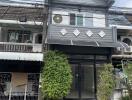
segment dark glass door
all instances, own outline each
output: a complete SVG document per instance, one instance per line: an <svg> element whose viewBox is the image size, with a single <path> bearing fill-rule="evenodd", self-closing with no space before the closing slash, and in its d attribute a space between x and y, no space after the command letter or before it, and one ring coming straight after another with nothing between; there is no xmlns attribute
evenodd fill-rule
<svg viewBox="0 0 132 100"><path fill-rule="evenodd" d="M88 63L86 64L81 64L81 83L80 81L81 89L81 97L82 99L93 98L95 97L95 92L94 77L94 65L92 63Z"/></svg>
<svg viewBox="0 0 132 100"><path fill-rule="evenodd" d="M69 95L65 98L69 99L67 98L74 99L78 99L79 97L79 65L77 64L71 64L72 73L73 77L73 81L71 87L71 88Z"/></svg>
<svg viewBox="0 0 132 100"><path fill-rule="evenodd" d="M92 63L78 63L74 64L71 64L72 71L73 77L73 81L70 93L69 94L66 98L69 99L85 99L94 98L95 94L95 93L94 89L95 91L94 78L94 64Z"/></svg>

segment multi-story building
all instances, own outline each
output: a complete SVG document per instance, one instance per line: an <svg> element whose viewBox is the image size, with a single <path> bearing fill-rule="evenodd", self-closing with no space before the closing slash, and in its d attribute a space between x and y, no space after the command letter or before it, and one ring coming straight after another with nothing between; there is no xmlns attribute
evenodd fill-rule
<svg viewBox="0 0 132 100"><path fill-rule="evenodd" d="M125 71L124 72L124 67L126 67L127 63L132 61L132 43L131 45L132 37L132 12L131 14L132 9L131 8L127 8L113 7L109 10L109 26L110 26L114 27L113 26L117 28L117 40L123 43L124 45L124 47L120 47L115 50L116 51L112 57L112 61L117 73L118 77L122 78L122 80L117 80L117 85L115 91L116 100L120 100L122 96L123 94L123 96L128 95L127 87L126 87L124 83L129 84L131 86L132 86L131 83L132 80L128 79L126 80L128 81L121 81L126 78L127 78L126 73L124 73ZM123 74L120 74L121 73Z"/></svg>
<svg viewBox="0 0 132 100"><path fill-rule="evenodd" d="M39 7L37 5L35 6L28 6L30 7L22 6L21 7L14 5L8 6L6 5L2 5L4 6L0 6L0 100L38 100L39 77L40 70L43 62L42 44L43 30L43 25L44 11L43 6Z"/></svg>
<svg viewBox="0 0 132 100"><path fill-rule="evenodd" d="M126 35L120 37L120 33L128 32L124 29L119 30L119 27L112 24L112 20L109 21L112 15L109 15L109 9L114 2L114 0L45 0L46 4L49 8L45 10L42 6L35 5L35 7L29 6L31 7L23 6L19 7L14 5L10 6L0 6L0 67L0 100L38 100L38 96L39 78L40 70L43 63L43 55L42 51L44 44L42 47L42 41L46 43L50 50L57 50L66 53L68 56L69 62L71 65L73 76L73 81L71 90L69 94L63 99L80 99L95 100L96 96L98 80L98 70L102 68L102 64L111 62L111 57L116 48L127 48L128 46L124 43L129 40L124 40ZM47 12L45 13L46 10L48 10L48 19L46 22L44 19ZM47 27L42 25L48 25L48 30L46 31ZM122 42L118 42L118 40L122 39ZM109 26L111 22L111 27Z"/></svg>
<svg viewBox="0 0 132 100"><path fill-rule="evenodd" d="M122 50L122 54L126 55L130 55L132 51L131 42L131 32L132 26L131 28L132 24L131 26L132 19L131 21L132 17L131 9L132 10L131 8L130 8L111 8L113 9L109 10L109 26L115 26L117 29L117 40L123 42L127 44L127 45L124 49L118 48L118 54L120 50L121 52Z"/></svg>
<svg viewBox="0 0 132 100"><path fill-rule="evenodd" d="M68 56L69 61L71 65L73 76L73 81L71 90L69 94L63 99L80 99L95 100L96 98L97 87L98 81L98 70L102 68L102 64L106 63L111 62L111 56L114 50L114 48L119 47L123 47L126 45L122 43L117 41L117 36L116 27L109 27L108 18L108 11L112 4L113 4L114 0L61 0L49 0L48 3L49 8L48 25L48 30L47 37L45 41L49 46L51 50L57 50L66 53Z"/></svg>

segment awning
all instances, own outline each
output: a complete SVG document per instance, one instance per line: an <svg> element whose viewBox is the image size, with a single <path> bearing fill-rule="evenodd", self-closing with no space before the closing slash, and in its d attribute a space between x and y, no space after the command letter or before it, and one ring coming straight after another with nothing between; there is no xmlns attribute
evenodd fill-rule
<svg viewBox="0 0 132 100"><path fill-rule="evenodd" d="M46 43L47 42L49 44L54 44L67 45L71 45L82 46L86 46L99 47L112 47L117 48L118 47L128 49L129 47L126 43L120 42L105 42L91 41L91 42L76 40L63 40L51 39L47 39Z"/></svg>
<svg viewBox="0 0 132 100"><path fill-rule="evenodd" d="M42 62L43 60L43 53L26 53L12 52L0 52L0 60L16 60L29 61L37 61Z"/></svg>

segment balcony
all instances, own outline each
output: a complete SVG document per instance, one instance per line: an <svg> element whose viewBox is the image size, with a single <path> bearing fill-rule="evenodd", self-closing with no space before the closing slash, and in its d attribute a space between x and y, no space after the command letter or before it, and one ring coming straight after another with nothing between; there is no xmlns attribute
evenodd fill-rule
<svg viewBox="0 0 132 100"><path fill-rule="evenodd" d="M18 52L31 53L35 53L33 52L38 53L42 52L42 44L38 44L26 43L19 43L5 42L0 42L0 52Z"/></svg>
<svg viewBox="0 0 132 100"><path fill-rule="evenodd" d="M119 47L116 44L117 41L115 28L98 28L94 27L96 28L82 27L66 25L54 25L52 24L50 25L49 26L47 40L48 43L51 44L56 44L69 45L73 45L88 46L92 46L109 47Z"/></svg>

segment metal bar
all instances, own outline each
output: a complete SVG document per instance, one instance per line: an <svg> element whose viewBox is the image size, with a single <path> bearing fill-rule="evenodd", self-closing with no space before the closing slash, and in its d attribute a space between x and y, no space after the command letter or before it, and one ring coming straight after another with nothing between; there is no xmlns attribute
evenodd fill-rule
<svg viewBox="0 0 132 100"><path fill-rule="evenodd" d="M93 70L94 70L94 89L95 97L97 100L97 74L96 61L96 55L94 55Z"/></svg>
<svg viewBox="0 0 132 100"><path fill-rule="evenodd" d="M26 100L27 90L27 85L26 83L25 88L24 100Z"/></svg>
<svg viewBox="0 0 132 100"><path fill-rule="evenodd" d="M9 96L9 100L11 100L12 90L12 84L10 82L10 89Z"/></svg>

